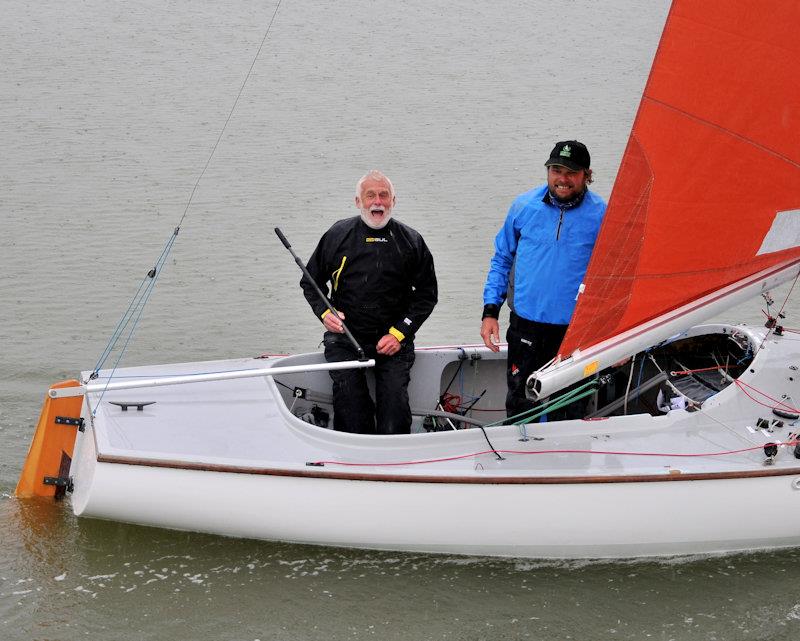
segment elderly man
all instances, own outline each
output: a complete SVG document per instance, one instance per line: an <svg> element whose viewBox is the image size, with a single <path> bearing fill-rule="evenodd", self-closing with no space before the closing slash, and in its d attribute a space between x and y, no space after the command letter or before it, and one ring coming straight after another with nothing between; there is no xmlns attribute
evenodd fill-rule
<svg viewBox="0 0 800 641"><path fill-rule="evenodd" d="M344 334L343 320L368 357L375 358L375 402L371 399L364 369L330 371L333 382L334 426L335 430L369 434L409 434L412 421L407 388L414 359L414 335L431 313L437 301L437 284L432 257L420 233L392 218L396 198L392 182L379 171L373 170L359 180L356 187L355 204L361 215L336 222L322 237L307 264L308 272L323 291L328 287L336 313L331 312L315 294L312 284L304 276L301 282L307 301L325 326L324 342L326 358L330 363L357 359L356 350Z"/></svg>
<svg viewBox="0 0 800 641"><path fill-rule="evenodd" d="M506 336L508 344L506 412L509 417L534 407L525 395L525 384L530 374L555 357L572 315L606 207L603 199L588 190L592 177L589 152L584 144L574 140L557 142L547 161L547 183L520 195L511 205L504 224L495 239L495 250L485 284L481 336L486 346L497 352L499 348L499 309L506 298L511 310L509 327Z"/></svg>

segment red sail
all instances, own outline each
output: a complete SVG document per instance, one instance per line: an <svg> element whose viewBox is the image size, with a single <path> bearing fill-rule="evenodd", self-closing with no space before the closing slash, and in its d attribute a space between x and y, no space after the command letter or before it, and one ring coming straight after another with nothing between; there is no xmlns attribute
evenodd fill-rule
<svg viewBox="0 0 800 641"><path fill-rule="evenodd" d="M758 271L800 255L796 231L800 226L800 38L800 2L793 0L675 0L670 11L585 280L585 288L559 352L564 357L658 317Z"/></svg>

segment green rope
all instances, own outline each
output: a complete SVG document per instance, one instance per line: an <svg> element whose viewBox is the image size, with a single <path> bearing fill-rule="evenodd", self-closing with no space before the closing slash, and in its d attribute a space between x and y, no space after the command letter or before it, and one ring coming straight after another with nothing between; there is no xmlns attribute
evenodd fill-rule
<svg viewBox="0 0 800 641"><path fill-rule="evenodd" d="M505 424L519 425L533 420L552 410L559 409L594 392L598 388L597 381L593 379L575 388L532 408L498 421L492 422L483 427L490 427ZM588 387L592 387L584 393L576 396ZM516 421L512 423L508 423L508 421Z"/></svg>
<svg viewBox="0 0 800 641"><path fill-rule="evenodd" d="M566 398L561 402L542 410L531 416L513 423L511 424L516 426L531 423L536 419L549 412L560 409L576 401L591 395L595 393L596 388L585 390L585 391L577 395Z"/></svg>

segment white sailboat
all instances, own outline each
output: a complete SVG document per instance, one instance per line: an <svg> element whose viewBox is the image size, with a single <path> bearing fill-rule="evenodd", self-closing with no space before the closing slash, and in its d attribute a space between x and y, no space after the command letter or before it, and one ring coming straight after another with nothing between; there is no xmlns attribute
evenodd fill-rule
<svg viewBox="0 0 800 641"><path fill-rule="evenodd" d="M505 393L505 354L472 345L418 349L409 391L415 419L410 436L357 435L332 429L330 367L319 353L264 359L242 359L90 371L50 389L17 492L18 496L70 494L76 515L231 536L361 548L547 558L608 558L726 552L800 545L800 448L798 444L800 340L774 317L767 327L695 324L800 274L800 88L791 75L800 49L794 34L800 23L800 6L776 0L702 3L678 0L672 6L578 305L557 361L531 378L530 394L552 400L574 381L584 381L570 397L588 401L585 419L539 423L535 413L515 425L499 425Z"/></svg>

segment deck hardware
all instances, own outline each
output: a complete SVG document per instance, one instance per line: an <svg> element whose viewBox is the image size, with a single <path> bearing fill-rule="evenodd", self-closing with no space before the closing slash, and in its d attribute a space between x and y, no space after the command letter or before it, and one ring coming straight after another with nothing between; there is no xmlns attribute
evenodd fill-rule
<svg viewBox="0 0 800 641"><path fill-rule="evenodd" d="M792 480L791 484L792 488L796 490L800 490L800 478L796 478Z"/></svg>
<svg viewBox="0 0 800 641"><path fill-rule="evenodd" d="M800 414L776 408L772 408L772 413L781 418L788 420L795 420L800 418Z"/></svg>
<svg viewBox="0 0 800 641"><path fill-rule="evenodd" d="M79 432L84 432L85 428L84 423L84 418L82 417L77 418L62 416L56 416L54 422L58 424L77 426Z"/></svg>
<svg viewBox="0 0 800 641"><path fill-rule="evenodd" d="M796 445L795 446L793 451L795 458L800 459L800 444Z"/></svg>
<svg viewBox="0 0 800 641"><path fill-rule="evenodd" d="M770 420L762 418L758 418L756 422L756 425L757 429L763 429L770 430L771 428Z"/></svg>
<svg viewBox="0 0 800 641"><path fill-rule="evenodd" d="M322 462L306 462L305 464L306 466L315 467L324 467L324 463Z"/></svg>
<svg viewBox="0 0 800 641"><path fill-rule="evenodd" d="M774 443L766 443L763 448L765 455L767 458L766 464L772 464L776 455L778 451L778 446Z"/></svg>
<svg viewBox="0 0 800 641"><path fill-rule="evenodd" d="M67 492L72 492L74 488L73 482L71 477L56 477L46 476L42 478L45 485L52 485L58 488L63 488Z"/></svg>
<svg viewBox="0 0 800 641"><path fill-rule="evenodd" d="M307 389L306 389L299 387L294 387L293 390L293 396L294 398L298 398L305 399L307 394Z"/></svg>
<svg viewBox="0 0 800 641"><path fill-rule="evenodd" d="M155 401L145 402L127 402L109 401L110 404L115 405L120 407L123 412L127 412L129 407L136 407L136 411L142 412L144 407L155 403Z"/></svg>

